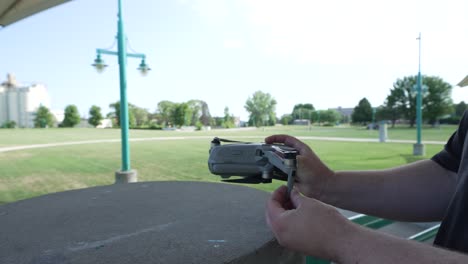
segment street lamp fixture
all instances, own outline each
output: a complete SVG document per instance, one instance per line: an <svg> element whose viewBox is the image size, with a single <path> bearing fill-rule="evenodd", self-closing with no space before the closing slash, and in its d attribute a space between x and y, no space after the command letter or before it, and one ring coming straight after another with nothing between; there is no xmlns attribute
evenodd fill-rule
<svg viewBox="0 0 468 264"><path fill-rule="evenodd" d="M136 69L139 70L142 76L146 76L149 70L150 72L151 68L146 64L145 59L146 58L143 58L138 68Z"/></svg>
<svg viewBox="0 0 468 264"><path fill-rule="evenodd" d="M121 142L122 166L120 170L116 171L115 176L116 183L122 183L137 182L137 174L136 170L132 170L130 164L130 155L128 134L129 132L127 92L126 67L127 58L138 58L142 60L138 68L142 75L146 75L150 69L145 61L146 55L139 53L128 53L126 46L127 43L124 31L124 25L122 17L122 0L118 0L118 11L117 46L117 51L113 51L106 49L96 49L97 56L92 65L101 73L107 66L102 59L100 55L113 55L118 57L120 86L120 117L119 121L121 129Z"/></svg>
<svg viewBox="0 0 468 264"><path fill-rule="evenodd" d="M103 59L102 61L101 55L98 52L96 59L95 59L93 64L91 65L96 69L98 73L102 73L106 67L108 67L107 63L106 65Z"/></svg>

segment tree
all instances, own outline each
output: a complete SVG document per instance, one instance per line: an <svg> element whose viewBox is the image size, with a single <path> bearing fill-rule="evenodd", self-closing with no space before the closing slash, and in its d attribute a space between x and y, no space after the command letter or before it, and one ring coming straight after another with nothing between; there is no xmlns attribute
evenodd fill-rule
<svg viewBox="0 0 468 264"><path fill-rule="evenodd" d="M293 120L292 115L290 114L283 114L285 115L281 116L280 121L281 124L286 125L291 124Z"/></svg>
<svg viewBox="0 0 468 264"><path fill-rule="evenodd" d="M209 108L206 102L202 101L200 101L202 106L201 110L202 112L200 119L199 119L202 124L206 126L208 126L211 122L211 118L212 118L210 113Z"/></svg>
<svg viewBox="0 0 468 264"><path fill-rule="evenodd" d="M333 125L338 122L341 118L341 114L337 111L335 110L321 110L320 112L319 110L320 116L320 122L329 123L327 124Z"/></svg>
<svg viewBox="0 0 468 264"><path fill-rule="evenodd" d="M372 120L372 107L368 100L364 98L359 101L358 106L355 107L351 117L353 123L364 123L371 122Z"/></svg>
<svg viewBox="0 0 468 264"><path fill-rule="evenodd" d="M406 109L405 96L405 91L402 89L394 89L396 88L390 90L390 95L388 95L383 105L379 107L376 111L376 119L380 121L385 120L391 120L392 124L392 127L394 127L397 120L405 116Z"/></svg>
<svg viewBox="0 0 468 264"><path fill-rule="evenodd" d="M201 112L202 108L202 106L200 100L189 100L187 103L188 106L190 110L191 116L189 117L190 119L189 125L196 125L199 121L202 114Z"/></svg>
<svg viewBox="0 0 468 264"><path fill-rule="evenodd" d="M190 122L191 114L189 107L187 103L179 103L181 104L176 104L174 108L172 119L175 125L178 127L185 125L189 122Z"/></svg>
<svg viewBox="0 0 468 264"><path fill-rule="evenodd" d="M450 114L453 110L452 106L453 104L451 97L452 85L444 81L440 78L435 76L428 76L423 79L423 84L427 86L428 89L427 92L423 98L423 118L433 125L441 118Z"/></svg>
<svg viewBox="0 0 468 264"><path fill-rule="evenodd" d="M160 116L160 121L162 126L169 126L169 125L174 123L172 119L174 112L173 114L176 104L176 103L169 101L165 100L159 102L157 107L157 111Z"/></svg>
<svg viewBox="0 0 468 264"><path fill-rule="evenodd" d="M132 115L134 116L135 120L135 127L143 127L147 125L148 125L150 112L146 109L135 106L132 106L130 109Z"/></svg>
<svg viewBox="0 0 468 264"><path fill-rule="evenodd" d="M223 117L214 117L211 119L211 123L210 125L214 127L223 127L224 119Z"/></svg>
<svg viewBox="0 0 468 264"><path fill-rule="evenodd" d="M265 124L273 125L276 123L276 119L275 108L277 103L275 99L268 93L264 93L260 91L256 91L253 96L248 98L244 107L249 114L249 124L258 127L262 125L267 125Z"/></svg>
<svg viewBox="0 0 468 264"><path fill-rule="evenodd" d="M187 106L183 108L185 112L184 115L184 121L183 125L188 126L190 126L192 121L193 113L194 109L191 108L188 103L183 103L180 105L184 104Z"/></svg>
<svg viewBox="0 0 468 264"><path fill-rule="evenodd" d="M68 105L65 109L65 114L64 119L60 125L62 127L73 127L78 124L79 124L81 119L77 108L75 105Z"/></svg>
<svg viewBox="0 0 468 264"><path fill-rule="evenodd" d="M211 124L211 117L207 103L201 100L190 100L185 103L186 107L178 103L176 103L169 101L165 100L158 103L156 114L158 116L159 122L162 126L168 126L172 124L175 124L179 126L184 125L188 125L199 126L203 125L207 126ZM182 116L184 120L182 124L180 124ZM178 111L179 112L175 113L177 107L179 107ZM183 116L181 110L183 110L184 113ZM180 109L181 106L183 109ZM175 117L177 120L176 122Z"/></svg>
<svg viewBox="0 0 468 264"><path fill-rule="evenodd" d="M47 107L41 105L38 109L35 114L34 122L34 126L37 128L41 128L52 127L54 123L54 118Z"/></svg>
<svg viewBox="0 0 468 264"><path fill-rule="evenodd" d="M321 120L320 117L320 113L324 110L316 110L311 113L311 123L318 123L320 125Z"/></svg>
<svg viewBox="0 0 468 264"><path fill-rule="evenodd" d="M466 110L467 110L468 106L467 105L464 101L461 101L461 102L455 105L454 108L455 112L455 116L459 117L461 118Z"/></svg>
<svg viewBox="0 0 468 264"><path fill-rule="evenodd" d="M120 101L117 101L117 102L109 104L109 106L112 110L113 109L115 110L107 115L109 116L113 116L115 121L115 125L118 127L120 127Z"/></svg>
<svg viewBox="0 0 468 264"><path fill-rule="evenodd" d="M226 106L224 109L224 113L223 122L222 126L225 128L233 128L234 126L234 116L229 114L229 108Z"/></svg>
<svg viewBox="0 0 468 264"><path fill-rule="evenodd" d="M338 111L338 112L340 115L339 122L344 124L345 123L350 123L351 121L351 119L349 115L346 115Z"/></svg>
<svg viewBox="0 0 468 264"><path fill-rule="evenodd" d="M8 121L7 121L3 123L0 127L1 128L15 128L16 126L16 122L12 120Z"/></svg>
<svg viewBox="0 0 468 264"><path fill-rule="evenodd" d="M416 114L416 90L413 88L416 84L417 76L408 76L398 80L393 84L393 88L391 89L390 94L387 98L393 104L395 112L394 114L400 118L402 117L408 120L412 128L415 124Z"/></svg>
<svg viewBox="0 0 468 264"><path fill-rule="evenodd" d="M312 120L312 114L315 109L314 108L312 104L296 104L293 109L293 111L291 115L293 119L305 119L313 121Z"/></svg>
<svg viewBox="0 0 468 264"><path fill-rule="evenodd" d="M375 119L379 121L388 120L392 121L392 127L394 127L397 120L400 119L401 115L400 111L393 106L391 105L384 104L376 109Z"/></svg>
<svg viewBox="0 0 468 264"><path fill-rule="evenodd" d="M394 112L392 112L392 109L384 105L383 105L381 106L380 106L376 109L375 118L378 121L390 120L392 123L392 127L394 127L397 119L399 118L396 116L394 116Z"/></svg>
<svg viewBox="0 0 468 264"><path fill-rule="evenodd" d="M102 114L101 113L101 108L95 105L92 105L89 111L89 116L88 123L93 126L96 127L100 124L103 118Z"/></svg>
<svg viewBox="0 0 468 264"><path fill-rule="evenodd" d="M423 118L433 124L439 119L451 112L451 98L450 98L452 86L438 77L432 76L422 76L422 85L429 89L423 94L422 112L423 110ZM393 85L390 96L386 100L393 100L395 108L401 116L409 120L411 128L413 127L416 121L416 99L417 93L416 89L417 80L417 76L407 76L402 79L398 79Z"/></svg>
<svg viewBox="0 0 468 264"><path fill-rule="evenodd" d="M190 125L196 125L200 123L206 126L210 125L211 119L211 117L207 103L201 100L191 100L187 102L187 103L190 109L191 109L192 115L190 123Z"/></svg>
<svg viewBox="0 0 468 264"><path fill-rule="evenodd" d="M449 117L443 118L440 121L444 123L453 124L459 124L462 117L468 106L467 105L464 101L461 101L460 103L452 105L453 111Z"/></svg>
<svg viewBox="0 0 468 264"><path fill-rule="evenodd" d="M115 123L117 127L120 127L120 101L117 101L117 102L110 104L109 107L114 109L114 112L110 113L110 115L115 117ZM135 106L129 103L128 104L128 117L129 127L131 128L135 127L136 121L135 122L135 117L132 110Z"/></svg>

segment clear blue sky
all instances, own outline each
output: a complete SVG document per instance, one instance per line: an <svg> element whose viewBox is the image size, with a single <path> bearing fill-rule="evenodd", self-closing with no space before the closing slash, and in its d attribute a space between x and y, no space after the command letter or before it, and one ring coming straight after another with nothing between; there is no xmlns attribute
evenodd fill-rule
<svg viewBox="0 0 468 264"><path fill-rule="evenodd" d="M454 85L452 97L455 102L468 101L468 90L454 86L468 74L468 5L466 0L385 1L339 0L322 1L294 0L124 0L124 23L130 45L135 51L147 54L147 62L152 69L147 77L141 77L137 71L139 59L128 59L128 101L154 112L159 101L166 100L177 102L199 99L207 102L212 115L223 115L223 107L229 107L231 113L246 120L248 115L244 109L245 101L257 90L270 93L277 101L277 116L290 112L296 103L311 103L318 109L356 106L359 100L366 96L374 107L383 103L396 78L418 74L418 33L422 32L422 73L428 75L435 75ZM110 65L104 73L98 74L90 65L94 61L96 48L107 48L113 43L116 32L117 0L75 0L38 14L0 30L0 80L4 80L8 72L14 73L19 81L24 83L39 82L47 86L54 110L62 109L69 104L77 105L82 116L86 116L91 105L98 105L107 113L109 104L118 100L119 90L117 57L105 56L105 61Z"/></svg>

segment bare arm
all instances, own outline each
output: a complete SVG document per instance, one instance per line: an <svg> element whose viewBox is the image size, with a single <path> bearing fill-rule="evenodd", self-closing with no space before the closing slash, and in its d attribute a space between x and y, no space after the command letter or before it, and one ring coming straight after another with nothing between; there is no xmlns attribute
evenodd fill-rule
<svg viewBox="0 0 468 264"><path fill-rule="evenodd" d="M312 198L302 196L294 189L289 200L286 199L287 188L283 185L273 193L267 204L266 217L267 222L281 245L299 252L340 263L358 263L362 264L373 263L455 263L468 263L468 256L457 252L438 248L425 244L395 237L362 227L353 223L340 214L335 208Z"/></svg>
<svg viewBox="0 0 468 264"><path fill-rule="evenodd" d="M457 174L447 170L431 160L424 160L391 169L371 171L338 171L328 177L321 194L320 200L338 207L390 219L405 221L439 221L443 218L444 214L456 187Z"/></svg>
<svg viewBox="0 0 468 264"><path fill-rule="evenodd" d="M306 196L318 199L324 202L341 208L395 220L408 221L437 221L441 220L453 194L457 183L457 174L447 170L431 160L425 160L385 170L361 171L333 171L324 164L308 145L293 137L285 135L275 135L264 139L268 143L283 143L299 150L300 154L297 158L298 168L296 180L298 189Z"/></svg>
<svg viewBox="0 0 468 264"><path fill-rule="evenodd" d="M333 246L338 252L337 257L338 263L359 263L363 264L368 263L379 263L383 264L398 263L442 263L446 264L451 263L468 263L468 256L457 252L439 248L430 245L391 236L383 233L358 226L353 224L352 231L346 234L347 239L347 243Z"/></svg>

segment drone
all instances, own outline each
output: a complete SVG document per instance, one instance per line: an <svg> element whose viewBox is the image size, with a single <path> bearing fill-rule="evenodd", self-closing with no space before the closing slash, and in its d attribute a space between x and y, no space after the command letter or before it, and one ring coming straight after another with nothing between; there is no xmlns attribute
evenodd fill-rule
<svg viewBox="0 0 468 264"><path fill-rule="evenodd" d="M263 183L271 183L273 179L287 181L288 191L288 197L292 188L297 168L296 163L297 150L288 146L277 144L256 143L236 141L215 137L211 142L211 147L209 151L208 167L211 173L222 177L223 182L256 184ZM233 175L241 178L230 179ZM221 144L222 141L229 144Z"/></svg>

